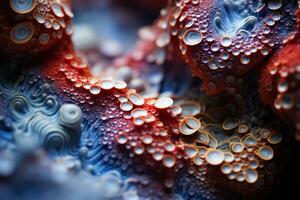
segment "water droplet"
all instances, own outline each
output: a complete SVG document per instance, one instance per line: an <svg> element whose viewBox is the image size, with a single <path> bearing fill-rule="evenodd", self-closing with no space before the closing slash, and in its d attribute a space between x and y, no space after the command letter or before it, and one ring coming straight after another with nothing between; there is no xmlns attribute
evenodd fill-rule
<svg viewBox="0 0 300 200"><path fill-rule="evenodd" d="M51 5L53 13L58 17L62 18L63 16L64 18L64 13L61 7L58 3L52 3L52 5Z"/></svg>
<svg viewBox="0 0 300 200"><path fill-rule="evenodd" d="M182 112L182 108L180 106L176 105L171 107L172 112L176 115L180 115Z"/></svg>
<svg viewBox="0 0 300 200"><path fill-rule="evenodd" d="M188 117L184 119L183 120L180 124L179 127L179 131L184 135L192 135L194 133L200 128L201 124L199 120L195 118L192 117Z"/></svg>
<svg viewBox="0 0 300 200"><path fill-rule="evenodd" d="M202 165L203 163L203 162L202 158L201 158L197 156L193 158L193 163L198 166Z"/></svg>
<svg viewBox="0 0 300 200"><path fill-rule="evenodd" d="M144 104L145 103L144 98L139 95L136 93L129 93L128 96L129 100L135 105L140 106Z"/></svg>
<svg viewBox="0 0 300 200"><path fill-rule="evenodd" d="M258 179L258 175L256 171L256 170L250 168L246 170L246 181L249 183L255 183Z"/></svg>
<svg viewBox="0 0 300 200"><path fill-rule="evenodd" d="M114 82L111 80L101 80L100 83L100 87L105 90L109 90L113 88L114 86Z"/></svg>
<svg viewBox="0 0 300 200"><path fill-rule="evenodd" d="M170 36L168 32L163 32L158 38L156 41L156 45L160 48L162 48L168 45L170 41Z"/></svg>
<svg viewBox="0 0 300 200"><path fill-rule="evenodd" d="M186 155L187 155L188 158L192 158L196 156L198 153L198 152L197 148L196 148L192 146L185 146L184 150Z"/></svg>
<svg viewBox="0 0 300 200"><path fill-rule="evenodd" d="M207 152L205 156L207 162L212 165L220 165L224 160L224 153L218 150L211 149L208 151Z"/></svg>
<svg viewBox="0 0 300 200"><path fill-rule="evenodd" d="M53 20L52 26L54 30L59 30L60 29L60 25L58 21L57 20Z"/></svg>
<svg viewBox="0 0 300 200"><path fill-rule="evenodd" d="M45 16L40 14L37 14L35 17L36 21L41 24L44 24L46 19L45 20Z"/></svg>
<svg viewBox="0 0 300 200"><path fill-rule="evenodd" d="M246 133L249 129L249 127L247 125L243 124L241 125L239 125L238 130L239 133L242 134Z"/></svg>
<svg viewBox="0 0 300 200"><path fill-rule="evenodd" d="M257 160L251 160L249 164L249 167L253 169L256 169L257 168L259 164ZM249 158L248 157L248 159L249 159Z"/></svg>
<svg viewBox="0 0 300 200"><path fill-rule="evenodd" d="M227 47L231 46L232 42L232 39L228 37L223 37L220 42L223 47Z"/></svg>
<svg viewBox="0 0 300 200"><path fill-rule="evenodd" d="M218 65L217 61L213 59L214 60L210 60L208 63L208 65L210 69L214 70L218 69Z"/></svg>
<svg viewBox="0 0 300 200"><path fill-rule="evenodd" d="M282 0L270 0L268 3L268 8L271 10L277 10L281 8L282 6Z"/></svg>
<svg viewBox="0 0 300 200"><path fill-rule="evenodd" d="M193 46L197 45L202 42L203 37L201 33L199 31L195 30L188 30L184 35L183 40L185 44L189 46Z"/></svg>
<svg viewBox="0 0 300 200"><path fill-rule="evenodd" d="M144 148L142 145L138 145L134 147L134 153L138 155L139 155L143 154L145 149Z"/></svg>
<svg viewBox="0 0 300 200"><path fill-rule="evenodd" d="M39 42L44 45L48 44L50 39L50 38L49 34L45 33L42 33L39 37Z"/></svg>
<svg viewBox="0 0 300 200"><path fill-rule="evenodd" d="M221 55L221 59L224 60L228 60L229 56L230 55L226 52L222 52Z"/></svg>
<svg viewBox="0 0 300 200"><path fill-rule="evenodd" d="M257 153L257 154L261 159L266 160L271 160L273 158L274 154L273 149L271 147L267 146L264 146L260 147Z"/></svg>
<svg viewBox="0 0 300 200"><path fill-rule="evenodd" d="M271 16L274 21L279 21L281 18L281 13L277 11L275 12L273 12Z"/></svg>
<svg viewBox="0 0 300 200"><path fill-rule="evenodd" d="M242 56L241 59L241 63L245 65L250 63L250 58L245 56Z"/></svg>
<svg viewBox="0 0 300 200"><path fill-rule="evenodd" d="M172 188L173 187L175 183L174 184L174 180L169 178L169 179L164 180L164 183L165 187L170 188Z"/></svg>
<svg viewBox="0 0 300 200"><path fill-rule="evenodd" d="M222 165L221 168L222 173L226 174L230 174L232 171L232 166L230 164L226 164L226 163Z"/></svg>
<svg viewBox="0 0 300 200"><path fill-rule="evenodd" d="M122 102L120 105L121 110L126 111L131 111L133 107L133 105L129 102Z"/></svg>
<svg viewBox="0 0 300 200"><path fill-rule="evenodd" d="M128 100L127 96L123 95L120 95L118 98L119 102L123 103L121 102L127 102Z"/></svg>
<svg viewBox="0 0 300 200"><path fill-rule="evenodd" d="M240 172L242 168L241 166L242 165L238 163L234 163L232 167L233 172Z"/></svg>
<svg viewBox="0 0 300 200"><path fill-rule="evenodd" d="M214 40L214 36L210 34L206 36L206 40L209 42L215 41Z"/></svg>
<svg viewBox="0 0 300 200"><path fill-rule="evenodd" d="M272 26L275 24L275 20L274 22L273 18L267 18L266 23L267 25Z"/></svg>
<svg viewBox="0 0 300 200"><path fill-rule="evenodd" d="M29 41L32 37L34 33L34 29L33 25L29 22L26 22L15 25L13 28L12 27L10 34L10 38L12 41L13 42L17 44L23 44Z"/></svg>
<svg viewBox="0 0 300 200"><path fill-rule="evenodd" d="M137 126L140 126L144 124L144 120L142 118L138 117L133 119L133 123Z"/></svg>
<svg viewBox="0 0 300 200"><path fill-rule="evenodd" d="M224 121L223 125L223 129L227 130L231 130L239 126L239 120L235 118L228 118Z"/></svg>
<svg viewBox="0 0 300 200"><path fill-rule="evenodd" d="M100 87L98 86L93 85L93 87L92 85L89 89L91 93L91 94L96 95L100 93L101 91Z"/></svg>
<svg viewBox="0 0 300 200"><path fill-rule="evenodd" d="M36 4L36 0L10 0L10 5L13 10L17 13L21 14L25 14L30 12L34 9Z"/></svg>
<svg viewBox="0 0 300 200"><path fill-rule="evenodd" d="M241 143L233 143L231 146L233 152L238 153L242 152L244 148L244 145Z"/></svg>
<svg viewBox="0 0 300 200"><path fill-rule="evenodd" d="M246 146L256 146L257 144L256 138L252 135L248 135L244 138L244 142Z"/></svg>
<svg viewBox="0 0 300 200"><path fill-rule="evenodd" d="M171 106L172 106L173 102L174 101L170 98L160 98L156 100L154 104L154 108L155 107L158 109L165 109Z"/></svg>
<svg viewBox="0 0 300 200"><path fill-rule="evenodd" d="M126 135L122 134L123 135L118 135L117 134L116 139L119 144L125 144L128 140Z"/></svg>
<svg viewBox="0 0 300 200"><path fill-rule="evenodd" d="M283 93L287 91L288 89L288 82L286 81L280 81L277 86L278 92Z"/></svg>
<svg viewBox="0 0 300 200"><path fill-rule="evenodd" d="M167 143L166 143L164 147L166 151L170 152L174 151L176 147L175 146L173 143L169 142Z"/></svg>
<svg viewBox="0 0 300 200"><path fill-rule="evenodd" d="M184 117L190 116L194 116L200 113L201 109L199 104L197 102L189 101L187 102L183 102L180 106L182 109L182 114L180 114Z"/></svg>
<svg viewBox="0 0 300 200"><path fill-rule="evenodd" d="M218 43L215 43L211 45L211 49L214 53L215 52L219 51L220 47Z"/></svg>
<svg viewBox="0 0 300 200"><path fill-rule="evenodd" d="M242 173L238 173L236 176L236 180L240 182L243 182L245 179L245 175Z"/></svg>
<svg viewBox="0 0 300 200"><path fill-rule="evenodd" d="M282 134L278 133L273 133L267 138L269 139L267 139L269 143L273 144L277 144L281 142L283 137Z"/></svg>
<svg viewBox="0 0 300 200"><path fill-rule="evenodd" d="M132 110L131 115L133 118L144 117L146 117L148 113L145 109L139 108L134 108L136 109Z"/></svg>
<svg viewBox="0 0 300 200"><path fill-rule="evenodd" d="M155 121L155 117L151 114L148 114L148 115L144 117L144 121L148 123L150 123Z"/></svg>
<svg viewBox="0 0 300 200"><path fill-rule="evenodd" d="M166 155L165 157L164 155L163 162L164 166L166 166L168 168L172 168L175 164L175 158L174 157L170 155Z"/></svg>
<svg viewBox="0 0 300 200"><path fill-rule="evenodd" d="M121 89L119 90L124 89L128 86L127 85L126 82L122 81L115 81L114 87L117 89Z"/></svg>
<svg viewBox="0 0 300 200"><path fill-rule="evenodd" d="M141 141L142 140L144 144L150 144L154 141L153 140L152 136L148 135L145 135L141 137Z"/></svg>
<svg viewBox="0 0 300 200"><path fill-rule="evenodd" d="M154 160L159 161L163 159L163 154L160 152L155 152L153 155Z"/></svg>

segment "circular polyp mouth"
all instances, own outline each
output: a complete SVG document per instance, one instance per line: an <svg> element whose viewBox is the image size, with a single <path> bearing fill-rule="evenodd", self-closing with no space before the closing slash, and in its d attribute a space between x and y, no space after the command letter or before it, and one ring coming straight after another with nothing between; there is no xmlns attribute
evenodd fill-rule
<svg viewBox="0 0 300 200"><path fill-rule="evenodd" d="M10 35L10 37L11 41L16 44L23 44L29 41L32 37L34 33L34 29L33 25L29 22L26 22L15 25L11 30Z"/></svg>
<svg viewBox="0 0 300 200"><path fill-rule="evenodd" d="M15 12L19 14L25 14L30 12L34 9L36 4L36 0L10 0L10 5L11 7L14 11Z"/></svg>

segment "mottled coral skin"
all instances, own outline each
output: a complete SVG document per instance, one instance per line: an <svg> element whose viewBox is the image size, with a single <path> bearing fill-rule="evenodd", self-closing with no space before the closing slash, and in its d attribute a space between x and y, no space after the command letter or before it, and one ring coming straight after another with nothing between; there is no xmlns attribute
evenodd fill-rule
<svg viewBox="0 0 300 200"><path fill-rule="evenodd" d="M140 195L147 197L151 195L155 200L157 195L166 199L173 199L168 196L173 194L172 190L176 190L181 187L186 187L184 183L186 181L191 185L198 188L196 193L191 195L186 195L189 197L211 199L224 197L227 192L227 188L225 189L217 184L222 182L224 178L217 168L213 167L209 169L203 166L203 170L209 170L205 176L207 181L199 181L190 175L187 179L187 166L193 167L190 159L185 156L182 145L178 139L178 131L179 117L166 110L158 110L151 103L136 107L142 108L147 110L155 116L154 122L138 126L133 123L132 118L126 119L124 116L125 112L120 109L120 103L115 95L120 95L128 93L129 89L116 90L118 89L102 90L100 94L94 95L88 90L74 85L75 81L77 75L83 77L93 78L88 68L76 68L71 66L64 56L67 54L71 55L75 53L69 40L65 40L52 50L40 55L36 60L35 65L39 66L37 70L29 64L23 71L22 75L30 74L33 79L38 78L35 84L48 83L52 86L51 94L57 96L59 104L74 104L79 106L83 113L82 133L80 147L84 147L88 146L89 150L86 156L74 154L82 159L84 165L93 165L93 173L100 174L109 169L116 169L121 171L124 175L131 176L143 175L151 178L150 185L145 186L141 185ZM160 161L154 160L152 155L146 151L146 144L145 151L142 155L137 155L134 151L132 143L141 141L141 135L152 135L154 142L148 146L155 145L159 146L152 146L158 150L163 149L163 144L167 142L171 143L175 145L175 150L163 154L175 158L175 165L171 167L167 167ZM126 134L128 138L133 138L126 144L118 144L117 136L120 134ZM171 190L162 185L166 179L171 180L175 185ZM159 191L159 194L147 194L152 190ZM76 74L76 77L68 78L70 72ZM4 105L9 99L3 98L1 105ZM62 154L69 154L66 149L62 148ZM185 181L177 185L176 180ZM160 134L162 128L167 132ZM217 174L218 178L211 178ZM126 168L122 167L126 164Z"/></svg>
<svg viewBox="0 0 300 200"><path fill-rule="evenodd" d="M103 121L99 124L103 132L100 134L103 135L107 138L108 148L118 149L115 138L121 133L128 135L128 137L140 137L143 132L146 132L150 134L159 130L155 123L142 126L135 126L132 121L132 119L125 119L122 115L127 113L123 111L119 108L119 103L117 99L116 94L120 95L128 93L128 89L119 90L113 89L107 91L103 90L97 95L92 95L89 91L82 88L78 88L74 87L74 83L66 78L65 73L60 71L60 68L64 65L66 72L71 71L78 73L78 76L92 77L88 69L89 68L81 69L76 69L69 67L62 55L69 53L73 53L72 47L66 48L70 45L68 43L65 45L61 45L58 51L53 51L54 54L45 62L43 62L41 69L41 74L45 79L49 80L62 100L62 101L80 105L84 113L84 118L89 122L86 124L91 124L97 120ZM156 121L161 121L168 132L164 139L166 142L172 134L171 128L174 128L178 126L178 118L171 115L163 111L158 112ZM148 165L157 169L156 173L160 173L164 171L167 176L171 175L166 168L162 167L158 162L154 162L147 154L143 154L142 158L136 157L137 161L133 163L140 163L142 159L145 166ZM155 112L155 108L151 106L144 105L139 108L146 108ZM102 119L102 116L108 113L110 113L108 119ZM123 146L120 151L128 151ZM82 104L81 100L86 100L86 102ZM176 150L171 154L176 155ZM129 151L132 156L132 149ZM88 100L85 99L89 96ZM134 165L132 170L134 171Z"/></svg>
<svg viewBox="0 0 300 200"><path fill-rule="evenodd" d="M139 156L133 154L133 148L129 149L125 146L117 144L116 136L121 133L136 137L140 137L143 132L154 133L158 128L155 122L160 121L165 124L165 127L168 133L165 137L167 141L171 134L171 127L178 127L178 118L162 110L158 112L154 123L137 126L133 124L132 118L125 118L123 115L127 113L120 109L120 103L115 95L125 94L130 90L126 88L121 90L116 89L102 90L100 94L96 95L91 94L90 91L82 88L75 87L73 82L66 77L66 72L71 72L76 73L80 76L84 76L88 78L93 77L87 67L81 69L72 67L64 57L65 54L75 54L69 39L62 42L53 50L44 53L35 58L36 64L30 63L24 68L22 75L35 77L39 80L36 84L48 83L52 86L51 94L57 96L59 104L74 104L79 106L83 113L83 128L81 142L80 146L86 146L86 140L90 140L92 146L85 158L83 162L87 165L91 164L94 165L93 173L100 174L107 169L117 169L128 175L136 175L143 172L146 177L156 177L150 184L163 195L168 196L163 189L162 183L164 178L172 178L176 175L159 162L154 162L152 158L146 154ZM1 108L7 105L9 101L9 95L0 95L1 103L0 101ZM156 109L152 106L145 106L138 107L154 110ZM6 113L7 108L3 108L2 114ZM35 66L39 66L37 72ZM6 117L10 118L8 112ZM116 158L112 155L118 155ZM176 151L171 154L175 155ZM0 84L3 84L1 79ZM123 165L127 166L125 169ZM93 129L92 127L98 127Z"/></svg>
<svg viewBox="0 0 300 200"><path fill-rule="evenodd" d="M178 187L186 187L185 184L193 185L193 187L197 187L197 193L186 196L198 198L202 197L206 199L220 198L227 193L227 188L221 187L219 184L226 180L216 167L207 168L203 165L203 170L208 170L205 175L207 179L204 181L195 180L190 174L188 178L182 174L188 174L187 168L192 167L191 160L185 156L182 145L178 140L178 130L179 118L166 110L158 110L152 105L147 104L137 107L145 109L152 113L155 117L155 121L141 126L136 126L131 119L124 118L125 112L120 109L118 100L115 95L126 94L130 89L116 90L118 89L102 90L100 94L95 95L91 94L89 90L74 85L77 76L92 77L88 67L80 68L71 67L64 55L76 55L69 40L65 40L58 45L55 49L46 52L35 58L36 63L26 64L22 74L24 76L31 75L33 79L37 78L35 85L46 83L50 84L52 88L51 93L57 97L59 104L64 104L69 103L79 105L83 113L82 135L80 147L86 147L86 140L92 140L92 145L89 150L87 155L83 159L84 164L90 164L94 165L94 174L100 174L107 169L117 169L128 175L135 175L142 174L153 178L150 186L142 188L139 192L148 191L152 189L159 190L161 195L168 199L168 195L173 193L162 185L165 179L172 180L175 184L177 180L188 181L188 183L175 185L175 190ZM170 168L165 166L161 161L155 161L150 153L145 152L141 155L135 155L133 148L128 145L119 145L117 142L117 136L121 133L126 134L129 138L133 138L138 141L141 140L141 135L146 134L151 134L154 139L153 145L162 144L169 142L175 144L175 150L164 154L175 158L175 166ZM9 100L4 97L1 105L5 105ZM163 135L158 135L163 127L166 131ZM77 75L75 77L69 77L69 71ZM124 163L128 166L125 168L121 167ZM162 126L156 123L159 121L164 125ZM159 145L154 148L161 149ZM92 127L98 127L94 131ZM116 158L112 155L118 155ZM38 66L37 70L34 66Z"/></svg>
<svg viewBox="0 0 300 200"><path fill-rule="evenodd" d="M37 8L23 15L15 12L10 6L10 1L0 1L0 8L1 12L0 17L0 44L2 51L4 48L4 54L8 56L12 55L21 57L30 56L34 56L49 49L62 39L67 39L69 34L62 30L63 29L61 26L60 30L54 31L53 28L47 28L43 23L39 23L34 17L38 12ZM18 44L12 41L11 33L13 28L22 23L26 23L30 24L33 28L32 37L26 43ZM39 43L39 36L44 33L48 33L50 37L48 42L44 44ZM65 26L70 24L70 17L66 14L60 20L64 20ZM58 16L57 18L50 9L49 13L46 12L45 15L50 16L48 17L57 21ZM68 0L60 2L70 6L71 2ZM54 38L51 34L58 34L62 34L58 37ZM50 2L49 0L44 2Z"/></svg>
<svg viewBox="0 0 300 200"><path fill-rule="evenodd" d="M262 69L259 84L259 90L262 101L273 108L275 112L285 120L289 121L293 124L297 131L296 138L298 140L300 140L300 127L299 123L300 117L299 107L300 97L299 91L300 83L299 79L300 71L300 9L298 9L296 13L297 19L297 31L287 42L283 48L279 50L271 57L266 66ZM281 100L287 93L292 101L292 105L287 108L283 108L282 106L278 106L278 104ZM280 92L278 89L278 83L287 83L288 88Z"/></svg>
<svg viewBox="0 0 300 200"><path fill-rule="evenodd" d="M124 163L128 162L129 169L122 169L128 173L145 173L154 175L161 183L165 177L175 180L181 180L180 173L186 173L188 167L194 169L189 160L183 152L182 144L178 143L178 128L179 118L167 110L158 110L151 103L136 107L145 109L150 112L155 116L155 121L152 123L139 126L134 125L131 119L124 117L125 112L120 109L117 96L128 93L129 89L125 88L120 90L116 89L102 90L100 94L93 95L89 90L75 84L80 77L93 78L87 66L79 67L72 67L65 56L68 54L75 56L71 43L68 39L50 51L35 57L39 67L36 73L43 81L49 83L53 88L53 92L58 98L60 103L72 103L80 106L84 114L83 133L82 142L84 147L84 141L87 136L86 130L93 126L101 127L92 133L97 136L92 141L96 148L91 150L86 158L88 163L95 164L96 168L95 173L101 173L102 168L120 167L116 163ZM165 154L174 158L176 163L174 168L170 169L160 162L156 162L148 152L141 155L135 155L133 149L135 140L139 142L141 135L146 133L154 135L154 143L159 144L170 142L175 145L175 150ZM191 183L199 186L198 190L204 190L205 198L218 198L211 194L220 193L226 190L223 184L227 179L223 180L219 171L215 172L215 168L211 165L206 173L209 179L202 181L198 180L194 181L194 177L187 178L184 188ZM145 62L144 57L152 51L155 46L151 41L148 43L144 41L140 50L145 53L140 61L130 57L125 63L127 62L137 68ZM117 137L120 133L125 134L132 140L130 145L117 145ZM25 72L34 72L34 69L29 66L33 63L27 65ZM120 153L121 157L114 158L112 152L113 151ZM218 182L219 188L215 189L211 182ZM163 127L166 133L160 135L158 134ZM296 64L295 54L291 54L291 58L295 59ZM291 49L300 47L291 45ZM28 46L20 52L26 49L30 49ZM105 151L100 151L99 149L105 149ZM162 125L155 122L162 122ZM195 198L198 198L196 193Z"/></svg>
<svg viewBox="0 0 300 200"><path fill-rule="evenodd" d="M258 68L260 63L275 49L280 48L284 40L294 31L295 25L293 25L293 17L290 16L293 11L291 6L296 3L284 4L280 10L284 18L281 22L277 22L272 26L267 25L268 9L266 6L257 13L257 20L253 26L243 28L249 35L241 37L241 34L235 30L235 25L240 25L242 19L247 17L242 15L238 9L240 8L245 10L258 5L252 1L241 1L236 4L231 1L216 1L206 0L199 3L193 3L190 1L179 6L174 2L170 3L170 16L179 15L174 26L170 30L177 30L179 36L172 36L171 43L171 48L176 50L171 58L181 57L184 59L195 76L199 77L204 81L203 88L210 94L215 94L223 91L226 86L225 79L230 76L237 78L241 77L254 68ZM185 30L198 30L199 28L208 29L202 35L203 39L199 44L192 46L184 46L182 36ZM221 41L223 37L228 37L231 41L231 46L222 46ZM221 52L227 52L229 59L220 59ZM215 22L220 8L220 13L219 25ZM177 52L181 47L186 48L184 53ZM213 36L214 40L205 39L209 34ZM194 23L186 28L184 24L188 24L192 21ZM232 52L236 50L241 51L237 55ZM211 50L215 44L218 50ZM251 31L256 32L254 36L250 35ZM244 57L249 60L243 62L241 61ZM267 32L264 32L265 29L271 29ZM284 10L289 7L289 12ZM175 18L171 18L170 21L175 20ZM219 67L215 65L219 65L218 62L221 63ZM284 21L289 18L289 21ZM207 61L203 62L204 58Z"/></svg>
<svg viewBox="0 0 300 200"><path fill-rule="evenodd" d="M300 116L299 107L300 97L299 92L300 82L299 78L300 70L300 41L296 41L286 45L285 47L275 53L269 61L267 65L264 69L261 74L260 85L259 91L261 96L262 101L266 104L271 106L277 114L285 120L289 121L294 124L299 134L300 128L299 124ZM286 94L288 94L291 102L292 100L292 105L287 108L280 106L276 106L280 101L280 99L284 98ZM281 92L278 89L278 84L283 83L288 85L288 88Z"/></svg>

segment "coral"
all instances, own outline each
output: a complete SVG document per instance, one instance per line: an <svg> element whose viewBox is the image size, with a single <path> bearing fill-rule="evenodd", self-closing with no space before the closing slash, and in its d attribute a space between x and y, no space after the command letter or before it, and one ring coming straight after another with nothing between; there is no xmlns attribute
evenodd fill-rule
<svg viewBox="0 0 300 200"><path fill-rule="evenodd" d="M40 199L86 199L84 198L105 200L112 199L139 199L134 183L134 178L123 179L118 171L108 171L95 179L90 173L81 169L80 163L76 158L69 156L61 157L54 160L50 159L45 152L39 150L27 155L19 155L19 152L15 151L7 151L4 153L0 154L0 157L3 163L7 163L15 157L18 157L18 163L11 167L13 174L9 181L10 185L13 187L0 183L1 186L0 191L6 194L6 198L15 199L33 198ZM26 191L26 189L21 189L17 194L13 188L19 187L20 183L25 183L35 187L40 191L29 195ZM6 177L9 175L4 173L4 168L0 167L0 177ZM49 187L44 187L46 183ZM75 194L74 191L78 191Z"/></svg>
<svg viewBox="0 0 300 200"><path fill-rule="evenodd" d="M0 5L0 9L6 11L0 14L3 16L0 19L0 28L1 32L0 41L1 46L5 45L5 51L8 55L17 54L27 54L25 55L35 54L46 50L55 45L57 41L72 34L73 30L70 22L73 15L72 11L70 9L70 0L65 0L61 1L55 0L12 0L8 1L2 1Z"/></svg>
<svg viewBox="0 0 300 200"><path fill-rule="evenodd" d="M0 169L0 193L11 199L29 198L48 199L222 199L238 199L266 194L277 186L290 155L289 151L295 144L291 142L289 133L295 133L287 124L293 124L300 135L299 114L299 75L300 69L299 14L296 10L300 3L295 0L284 2L280 0L223 0L219 1L199 0L182 0L170 1L157 20L151 26L140 28L138 41L122 56L110 54L98 55L91 39L82 52L76 50L71 39L72 30L71 19L73 15L70 10L71 0L7 0L0 3ZM93 55L95 63L103 58L109 67L90 66ZM151 1L149 11L160 6L161 1ZM143 7L149 7L148 2L137 2ZM189 69L197 77L192 79ZM32 191L33 196L27 196Z"/></svg>
<svg viewBox="0 0 300 200"><path fill-rule="evenodd" d="M300 48L300 44L297 40L286 45L286 46L275 53L268 62L267 66L262 72L260 82L260 92L262 100L265 104L270 105L279 116L286 120L291 121L297 130L298 133L296 137L299 140L300 127L299 120L300 115L299 110L300 95L299 92L300 61L299 56Z"/></svg>
<svg viewBox="0 0 300 200"><path fill-rule="evenodd" d="M199 0L193 1L171 1L168 8L163 14L162 21L166 36L164 42L169 45L172 59L177 59L173 57L181 57L191 69L194 75L200 77L204 82L203 86L209 94L217 93L223 90L226 85L226 80L232 77L239 78L262 62L264 58L271 54L273 50L281 47L286 39L295 33L295 11L297 7L296 1L290 1L286 4L281 1L249 1L245 0L236 2L229 0L219 1Z"/></svg>
<svg viewBox="0 0 300 200"><path fill-rule="evenodd" d="M283 138L278 122L265 120L271 115L261 116L256 113L241 115L236 108L238 106L229 101L221 101L222 97L209 97L205 96L197 100L189 101L184 100L179 105L186 111L184 119L180 122L179 129L181 133L179 140L183 143L186 155L190 158L195 167L201 169L206 166L208 171L214 168L219 169L222 174L230 180L235 180L236 182L229 181L228 186L232 185L235 189L242 188L247 185L247 192L255 191L259 187L269 187L266 181L271 177L275 179L278 172L275 166L280 164L277 160L280 153L278 147ZM257 117L258 123L252 119ZM255 105L261 109L265 109L261 106ZM196 170L192 172L196 175L198 173ZM273 159L276 154L277 159Z"/></svg>

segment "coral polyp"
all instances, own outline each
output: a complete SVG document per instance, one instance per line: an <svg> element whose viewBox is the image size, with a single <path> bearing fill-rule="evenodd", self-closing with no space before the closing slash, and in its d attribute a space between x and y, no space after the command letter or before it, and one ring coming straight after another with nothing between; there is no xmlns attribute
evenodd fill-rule
<svg viewBox="0 0 300 200"><path fill-rule="evenodd" d="M295 32L295 11L297 7L296 1L289 1L287 4L282 1L238 1L224 0L220 1L201 0L197 1L173 1L167 11L167 23L171 46L180 55L173 55L182 57L191 68L194 75L203 79L204 83L204 87L208 93L217 93L223 90L226 85L226 79L232 77L238 78L244 75L245 73L254 68L276 49L280 48L286 39Z"/></svg>
<svg viewBox="0 0 300 200"><path fill-rule="evenodd" d="M103 200L126 199L177 199L263 199L286 194L290 182L286 177L295 177L298 173L294 155L298 155L300 135L299 89L300 85L300 16L299 1L265 0L170 0L163 9L164 1L128 1L126 6L117 0L99 1L77 0L73 6L76 17L72 21L71 0L4 0L0 5L0 199L99 199ZM161 8L156 21L151 17ZM145 12L128 8L145 8Z"/></svg>
<svg viewBox="0 0 300 200"><path fill-rule="evenodd" d="M260 83L260 91L261 97L264 102L272 107L279 115L285 119L293 121L292 125L294 125L298 132L296 137L297 137L299 141L299 133L300 127L299 120L300 114L298 109L300 100L299 93L299 84L300 64L299 60L300 44L296 39L296 41L286 45L286 46L274 54L270 60L267 66L262 73Z"/></svg>
<svg viewBox="0 0 300 200"><path fill-rule="evenodd" d="M2 31L1 38L0 37L1 44L6 46L5 50L9 56L9 54L22 54L30 52L31 55L48 49L52 46L59 40L64 37L71 35L73 31L70 21L70 19L74 16L70 8L70 1L67 0L63 1L50 1L46 0L42 1L34 0L10 0L8 4L5 0L0 4L2 11L4 8L7 12L3 12L2 20L7 19L6 21L2 21L0 27Z"/></svg>

